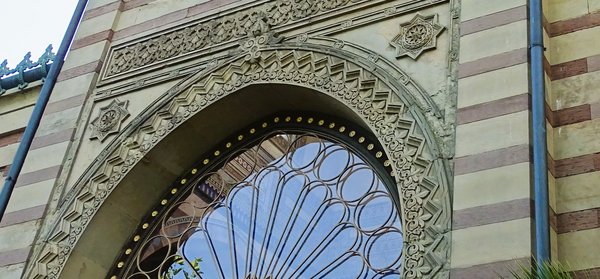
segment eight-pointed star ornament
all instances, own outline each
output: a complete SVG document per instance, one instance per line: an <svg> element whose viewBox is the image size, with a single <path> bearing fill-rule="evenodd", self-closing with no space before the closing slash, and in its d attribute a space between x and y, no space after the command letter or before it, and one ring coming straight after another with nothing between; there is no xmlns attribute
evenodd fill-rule
<svg viewBox="0 0 600 279"><path fill-rule="evenodd" d="M437 13L429 16L423 16L418 14L410 21L400 25L400 33L391 40L390 44L396 48L396 59L406 55L414 59L415 59L425 50L431 49L436 47L437 41L436 43L437 38L441 33L443 31L444 27L438 24L438 20Z"/></svg>
<svg viewBox="0 0 600 279"><path fill-rule="evenodd" d="M92 131L91 134L90 139L98 138L101 142L104 141L107 136L114 133L118 133L120 129L121 124L130 114L126 108L128 101L120 101L117 99L113 99L109 105L104 107L100 108L99 114L91 123L91 127Z"/></svg>

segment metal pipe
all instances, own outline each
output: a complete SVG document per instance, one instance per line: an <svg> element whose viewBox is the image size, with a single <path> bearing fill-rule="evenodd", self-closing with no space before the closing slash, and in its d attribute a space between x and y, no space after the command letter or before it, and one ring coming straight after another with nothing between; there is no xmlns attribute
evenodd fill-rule
<svg viewBox="0 0 600 279"><path fill-rule="evenodd" d="M543 57L544 48L543 44L542 19L542 7L541 0L530 0L529 2L530 70L530 86L532 102L533 177L534 197L535 239L535 258L538 268L541 264L550 260L549 219L549 205L548 188L547 165L547 153L545 109L545 97L544 80Z"/></svg>
<svg viewBox="0 0 600 279"><path fill-rule="evenodd" d="M31 116L25 130L19 146L0 195L0 222L8 205L10 198L34 137L38 128L44 111L56 82L58 76L63 65L66 55L74 36L87 4L87 0L79 0L66 31L51 67L43 85Z"/></svg>

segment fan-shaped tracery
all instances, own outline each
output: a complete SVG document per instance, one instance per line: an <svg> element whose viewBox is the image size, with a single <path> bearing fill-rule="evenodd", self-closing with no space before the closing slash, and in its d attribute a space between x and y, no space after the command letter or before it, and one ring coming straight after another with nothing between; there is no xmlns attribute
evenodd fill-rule
<svg viewBox="0 0 600 279"><path fill-rule="evenodd" d="M253 146L233 153L220 168L198 176L178 201L168 208L159 223L138 250L124 278L378 278L401 274L403 239L401 222L396 203L386 187L380 171L355 151L339 140L323 135L278 130L265 136Z"/></svg>

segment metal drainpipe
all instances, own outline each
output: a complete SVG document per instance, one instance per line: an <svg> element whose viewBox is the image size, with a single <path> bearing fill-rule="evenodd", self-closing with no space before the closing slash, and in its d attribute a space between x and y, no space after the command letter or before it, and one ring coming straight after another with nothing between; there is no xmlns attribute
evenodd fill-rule
<svg viewBox="0 0 600 279"><path fill-rule="evenodd" d="M48 74L43 85L31 116L26 127L19 146L0 195L0 222L8 205L8 203L18 177L22 168L31 144L38 128L44 111L56 82L59 73L63 65L66 54L72 41L88 1L86 0L79 0L69 24Z"/></svg>
<svg viewBox="0 0 600 279"><path fill-rule="evenodd" d="M535 259L538 265L549 260L550 260L549 221L549 206L547 168L547 155L545 108L545 97L544 80L543 57L544 48L543 44L542 19L542 7L541 0L530 0L529 2L530 70L530 83L532 103L533 164L534 209L535 227Z"/></svg>

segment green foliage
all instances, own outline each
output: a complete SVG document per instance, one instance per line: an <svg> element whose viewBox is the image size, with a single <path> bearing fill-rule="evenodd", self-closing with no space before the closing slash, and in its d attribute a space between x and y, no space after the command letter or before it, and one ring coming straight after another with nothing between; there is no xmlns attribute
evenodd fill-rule
<svg viewBox="0 0 600 279"><path fill-rule="evenodd" d="M175 260L163 275L160 279L174 279L178 278L193 279L198 279L197 274L203 274L200 271L200 262L203 260L200 258L196 258L194 261L190 262L191 266L196 272L190 272L185 269L190 267L181 256L177 256ZM183 277L177 275L181 273Z"/></svg>
<svg viewBox="0 0 600 279"><path fill-rule="evenodd" d="M515 279L574 279L571 271L570 273L568 266L562 264L558 262L543 262L540 266L539 270L536 270L535 263L533 268L529 266L519 265L519 270L512 270L511 273Z"/></svg>

